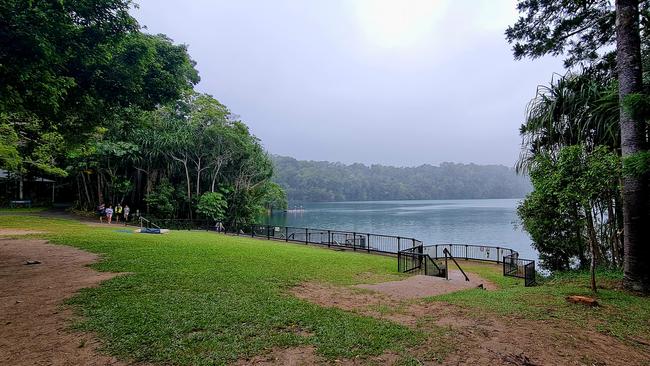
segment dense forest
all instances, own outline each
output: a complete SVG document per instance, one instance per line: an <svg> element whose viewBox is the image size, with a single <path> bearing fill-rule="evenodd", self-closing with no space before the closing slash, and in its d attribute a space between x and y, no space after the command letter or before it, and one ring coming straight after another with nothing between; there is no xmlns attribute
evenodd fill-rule
<svg viewBox="0 0 650 366"><path fill-rule="evenodd" d="M530 183L527 177L517 175L513 169L498 165L486 165L443 163L439 166L423 165L416 167L394 167L390 166L354 164L348 165L323 161L300 161L290 157L272 156L275 167L274 181L284 188L290 201L345 201L435 199L508 198L524 197L530 190Z"/></svg>
<svg viewBox="0 0 650 366"><path fill-rule="evenodd" d="M251 221L268 206L284 206L284 192L270 180L273 173L272 162L258 140L241 121L214 97L196 92L193 87L199 82L199 75L185 45L176 44L164 35L147 34L129 13L133 4L130 0L64 1L33 1L9 0L0 2L0 111L0 168L3 176L0 197L4 204L17 200L30 200L37 204L49 204L58 201L70 202L79 210L93 211L100 205L129 205L131 209L156 218L209 218L234 224ZM52 195L43 194L42 184L53 181Z"/></svg>

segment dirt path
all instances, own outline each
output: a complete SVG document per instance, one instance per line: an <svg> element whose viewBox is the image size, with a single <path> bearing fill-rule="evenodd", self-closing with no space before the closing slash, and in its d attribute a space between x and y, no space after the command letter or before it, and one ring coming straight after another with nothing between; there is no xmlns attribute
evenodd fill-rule
<svg viewBox="0 0 650 366"><path fill-rule="evenodd" d="M372 284L364 284L355 286L355 287L379 292L396 298L405 299L413 299L438 295L468 289L475 288L479 286L487 290L492 290L496 288L494 284L472 273L468 273L469 282L465 280L460 271L452 270L449 273L449 280L439 277L421 275L411 276L404 280L387 282Z"/></svg>
<svg viewBox="0 0 650 366"><path fill-rule="evenodd" d="M519 365L523 366L542 365L650 365L650 347L630 346L617 339L592 330L581 328L572 323L556 321L538 321L505 317L484 313L475 313L463 308L439 302L428 302L416 299L404 300L413 296L396 296L389 291L377 292L351 287L341 287L316 283L304 283L290 290L291 295L325 307L335 307L362 315L393 321L415 329L436 334L430 341L415 348L412 352L421 364L437 365L442 360L443 365ZM415 285L419 287L419 282L414 280Z"/></svg>
<svg viewBox="0 0 650 366"><path fill-rule="evenodd" d="M102 281L112 278L117 274L97 272L86 266L99 260L96 255L69 247L52 245L42 240L17 240L0 238L0 365L123 365L114 358L98 354L96 350L99 344L90 334L73 333L68 330L73 313L68 309L63 309L61 303L82 288L95 286ZM41 263L28 265L26 261L38 261Z"/></svg>

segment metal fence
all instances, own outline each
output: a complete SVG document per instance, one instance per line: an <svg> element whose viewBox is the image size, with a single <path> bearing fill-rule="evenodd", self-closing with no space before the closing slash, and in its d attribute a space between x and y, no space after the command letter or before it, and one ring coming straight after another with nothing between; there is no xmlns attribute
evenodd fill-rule
<svg viewBox="0 0 650 366"><path fill-rule="evenodd" d="M503 260L503 275L511 277L523 278L525 286L531 286L535 284L536 276L535 266L535 262L531 260L523 259L518 258L518 253L514 253L504 257Z"/></svg>
<svg viewBox="0 0 650 366"><path fill-rule="evenodd" d="M418 274L422 274L432 276L445 277L447 273L446 268L442 263L438 263L432 259L429 255L423 253L423 246L419 246L403 250L398 252L398 271L403 273Z"/></svg>
<svg viewBox="0 0 650 366"><path fill-rule="evenodd" d="M482 245L458 244L439 244L435 245L429 245L424 247L424 252L434 259L445 257L444 252L445 249L449 251L453 257L459 259L485 261L501 263L503 257L517 253L517 252L511 249L502 247Z"/></svg>
<svg viewBox="0 0 650 366"><path fill-rule="evenodd" d="M235 233L231 230L227 232L239 235L249 235L252 237L265 238L271 240L283 240L287 242L322 245L323 246L361 251L384 253L391 253L395 254L402 250L418 246L422 246L422 242L416 239L403 237L357 232L334 230L319 229L296 227L290 227L267 225L251 225L240 227Z"/></svg>

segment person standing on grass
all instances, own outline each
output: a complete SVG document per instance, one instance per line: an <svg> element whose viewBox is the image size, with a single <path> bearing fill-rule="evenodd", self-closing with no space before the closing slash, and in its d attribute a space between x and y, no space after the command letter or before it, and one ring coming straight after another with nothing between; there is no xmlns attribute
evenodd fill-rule
<svg viewBox="0 0 650 366"><path fill-rule="evenodd" d="M123 213L124 221L124 225L126 226L130 212L130 209L128 205L125 205L124 208Z"/></svg>
<svg viewBox="0 0 650 366"><path fill-rule="evenodd" d="M97 208L97 214L99 218L100 223L103 223L103 218L105 215L105 204L101 202Z"/></svg>
<svg viewBox="0 0 650 366"><path fill-rule="evenodd" d="M122 214L123 210L123 209L120 203L119 202L115 208L115 213L116 223L119 223L119 219Z"/></svg>
<svg viewBox="0 0 650 366"><path fill-rule="evenodd" d="M112 216L114 211L112 205L110 205L105 211L106 216L108 225L109 224L111 224L112 220Z"/></svg>

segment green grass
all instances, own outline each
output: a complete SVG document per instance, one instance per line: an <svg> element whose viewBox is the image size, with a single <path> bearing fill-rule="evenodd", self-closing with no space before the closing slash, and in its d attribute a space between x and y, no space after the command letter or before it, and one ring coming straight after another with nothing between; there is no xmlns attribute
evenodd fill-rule
<svg viewBox="0 0 650 366"><path fill-rule="evenodd" d="M252 356L274 347L313 345L319 354L329 359L367 357L393 351L402 355L401 364L417 364L417 360L409 357L409 351L419 344L425 344L431 360L440 360L455 347L453 336L433 327L428 334L392 323L331 308L323 308L288 295L286 289L306 280L343 285L394 280L405 277L396 272L396 258L358 253L332 251L309 246L224 236L212 233L179 231L164 235L128 234L122 226L91 227L74 221L33 216L3 215L0 219L0 227L28 229L49 232L29 235L45 237L54 243L70 245L102 255L103 261L92 266L98 270L131 273L105 282L99 288L86 289L69 301L82 316L78 329L96 331L105 342L107 352L127 359L168 364L221 364ZM567 303L564 298L569 295L590 295L587 273L573 273L558 275L534 287L525 288L521 279L503 277L499 266L473 262L459 261L465 271L476 273L499 286L495 292L472 289L430 298L425 301L443 301L469 309L471 314L563 322L600 331L631 342L650 339L650 298L637 296L618 289L621 277L620 272L600 272L598 278L601 285L597 297L601 307L593 308ZM375 310L383 315L404 309L379 305ZM422 318L430 324L435 319Z"/></svg>
<svg viewBox="0 0 650 366"><path fill-rule="evenodd" d="M396 272L395 258L356 253L339 252L305 246L224 236L202 232L175 232L165 235L145 235L120 232L124 227L95 228L72 221L37 217L2 216L0 226L49 231L44 236L54 243L70 245L101 254L104 261L93 266L97 270L132 273L108 281L98 288L86 289L69 301L84 317L78 328L97 332L106 342L107 351L116 355L141 361L184 364L219 364L258 354L266 349L302 345L315 345L318 353L328 358L377 356L387 350L400 352L422 339L422 334L394 323L361 316L333 308L323 308L287 295L284 290L303 281L318 281L344 285L362 282L393 280L402 276Z"/></svg>

